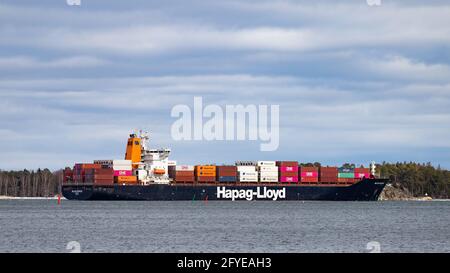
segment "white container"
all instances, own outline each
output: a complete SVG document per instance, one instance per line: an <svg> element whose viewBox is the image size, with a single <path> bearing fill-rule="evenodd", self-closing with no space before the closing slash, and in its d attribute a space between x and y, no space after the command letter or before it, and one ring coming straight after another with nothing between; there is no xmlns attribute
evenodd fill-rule
<svg viewBox="0 0 450 273"><path fill-rule="evenodd" d="M278 170L279 170L277 166L260 166L259 168L258 166L258 171L263 172L267 171L268 172L278 172Z"/></svg>
<svg viewBox="0 0 450 273"><path fill-rule="evenodd" d="M261 182L277 182L279 181L278 177L262 177L258 180Z"/></svg>
<svg viewBox="0 0 450 273"><path fill-rule="evenodd" d="M131 165L132 163L132 161L130 160L113 160L112 165Z"/></svg>
<svg viewBox="0 0 450 273"><path fill-rule="evenodd" d="M278 176L278 172L259 172L259 175L262 176Z"/></svg>
<svg viewBox="0 0 450 273"><path fill-rule="evenodd" d="M132 170L132 166L131 165L129 166L122 166L118 165L120 166L114 166L111 168L115 171L130 171Z"/></svg>
<svg viewBox="0 0 450 273"><path fill-rule="evenodd" d="M168 166L176 166L177 164L178 163L174 160L168 160L167 162Z"/></svg>
<svg viewBox="0 0 450 273"><path fill-rule="evenodd" d="M258 182L258 179L256 178L241 177L237 180L239 180L239 182Z"/></svg>
<svg viewBox="0 0 450 273"><path fill-rule="evenodd" d="M258 161L257 164L257 166L261 167L262 166L276 166L276 162L274 161Z"/></svg>
<svg viewBox="0 0 450 273"><path fill-rule="evenodd" d="M238 175L241 176L249 175L252 176L258 176L258 173L255 171L238 171Z"/></svg>
<svg viewBox="0 0 450 273"><path fill-rule="evenodd" d="M240 172L256 172L256 166L237 166L237 171Z"/></svg>
<svg viewBox="0 0 450 273"><path fill-rule="evenodd" d="M194 168L196 168L192 165L177 165L176 168L177 171L194 171Z"/></svg>

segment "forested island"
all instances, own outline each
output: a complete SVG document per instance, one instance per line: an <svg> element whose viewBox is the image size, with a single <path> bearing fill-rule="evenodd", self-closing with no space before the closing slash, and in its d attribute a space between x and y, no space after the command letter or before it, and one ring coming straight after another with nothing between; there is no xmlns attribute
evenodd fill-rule
<svg viewBox="0 0 450 273"><path fill-rule="evenodd" d="M450 199L450 171L436 167L429 163L400 162L396 163L388 163L384 162L377 165L377 172L380 177L390 178L391 182L393 188L402 192L406 195L417 197L429 196L435 199ZM63 180L63 174L62 170L54 171L53 172L48 169L37 169L39 170L8 171L0 170L0 196L25 197L52 197L60 193L60 186ZM313 163L310 165L318 165L318 163Z"/></svg>

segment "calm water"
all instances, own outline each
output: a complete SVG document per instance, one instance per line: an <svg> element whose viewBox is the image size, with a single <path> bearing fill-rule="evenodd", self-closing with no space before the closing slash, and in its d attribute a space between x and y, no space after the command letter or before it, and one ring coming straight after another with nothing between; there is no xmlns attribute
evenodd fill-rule
<svg viewBox="0 0 450 273"><path fill-rule="evenodd" d="M436 202L211 202L98 202L62 201L62 205L58 206L55 200L0 200L0 252L67 252L66 247L69 241L78 241L82 252L367 252L366 247L369 242L378 242L382 252L450 252L450 201Z"/></svg>

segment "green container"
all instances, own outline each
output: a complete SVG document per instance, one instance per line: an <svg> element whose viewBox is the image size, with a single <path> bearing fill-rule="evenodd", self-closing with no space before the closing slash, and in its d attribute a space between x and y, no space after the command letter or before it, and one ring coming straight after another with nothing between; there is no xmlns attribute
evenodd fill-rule
<svg viewBox="0 0 450 273"><path fill-rule="evenodd" d="M353 173L338 173L338 178L355 178L355 174Z"/></svg>

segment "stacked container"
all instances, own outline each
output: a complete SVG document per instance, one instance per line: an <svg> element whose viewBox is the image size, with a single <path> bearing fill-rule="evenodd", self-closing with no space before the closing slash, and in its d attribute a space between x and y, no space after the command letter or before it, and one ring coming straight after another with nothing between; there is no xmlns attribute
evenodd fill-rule
<svg viewBox="0 0 450 273"><path fill-rule="evenodd" d="M114 176L113 169L101 168L93 168L89 169L85 169L85 182L88 183L96 185L113 185L114 183Z"/></svg>
<svg viewBox="0 0 450 273"><path fill-rule="evenodd" d="M336 167L321 167L320 170L319 177L319 181L322 183L337 183L338 181L338 168Z"/></svg>
<svg viewBox="0 0 450 273"><path fill-rule="evenodd" d="M370 169L368 168L356 168L354 169L355 179L359 179L368 178L370 177Z"/></svg>
<svg viewBox="0 0 450 273"><path fill-rule="evenodd" d="M298 171L299 173L298 166L298 162L296 161L277 161L276 164L279 168L279 172L280 182L285 183L298 183L299 179L298 178Z"/></svg>
<svg viewBox="0 0 450 273"><path fill-rule="evenodd" d="M278 172L278 168L275 161L258 161L257 164L258 177L260 182L278 182L279 180Z"/></svg>
<svg viewBox="0 0 450 273"><path fill-rule="evenodd" d="M240 162L236 162L237 168L237 180L240 182L258 182L258 174L256 166L256 162L250 161L238 161Z"/></svg>
<svg viewBox="0 0 450 273"><path fill-rule="evenodd" d="M86 170L91 169L100 169L103 167L99 164L85 163L76 163L73 170L73 181L76 183L83 183L85 182L85 178Z"/></svg>
<svg viewBox="0 0 450 273"><path fill-rule="evenodd" d="M318 183L319 181L319 169L316 167L306 167L302 166L299 168L299 172L300 182L303 183Z"/></svg>
<svg viewBox="0 0 450 273"><path fill-rule="evenodd" d="M130 160L113 160L110 165L113 171L116 183L121 184L136 184L137 182L137 177L133 176L132 165L132 161Z"/></svg>
<svg viewBox="0 0 450 273"><path fill-rule="evenodd" d="M342 167L338 169L338 182L341 183L353 183L355 180L355 169L353 168L346 168Z"/></svg>
<svg viewBox="0 0 450 273"><path fill-rule="evenodd" d="M235 166L217 166L217 170L216 168L217 174L217 181L220 182L236 182L237 180L237 167Z"/></svg>
<svg viewBox="0 0 450 273"><path fill-rule="evenodd" d="M73 181L73 174L74 174L72 169L68 167L66 167L63 172L63 183L68 183L72 181Z"/></svg>
<svg viewBox="0 0 450 273"><path fill-rule="evenodd" d="M216 178L216 166L212 165L197 165L199 166L195 166L195 175L196 181L202 183L215 182Z"/></svg>
<svg viewBox="0 0 450 273"><path fill-rule="evenodd" d="M179 165L175 166L169 166L169 177L173 179L178 183L193 183L195 180L194 170L194 166L188 165Z"/></svg>

